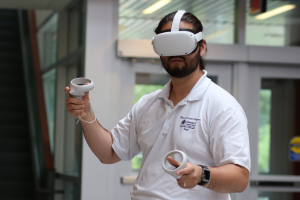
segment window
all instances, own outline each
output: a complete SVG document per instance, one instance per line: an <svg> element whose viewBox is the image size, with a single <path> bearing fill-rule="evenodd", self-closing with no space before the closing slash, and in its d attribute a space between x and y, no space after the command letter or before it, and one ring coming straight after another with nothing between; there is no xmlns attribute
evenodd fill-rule
<svg viewBox="0 0 300 200"><path fill-rule="evenodd" d="M259 163L259 173L269 173L270 169L269 167L270 157L270 127L271 107L271 90L269 89L261 89L260 94L260 116L259 137L259 142L258 146L259 150L258 165Z"/></svg>
<svg viewBox="0 0 300 200"><path fill-rule="evenodd" d="M300 25L300 20L298 14L300 11L300 5L298 1L290 0L291 1L271 0L267 0L267 12L273 12L273 15L264 15L267 17L263 17L263 15L254 15L256 16L249 15L250 1L251 0L247 0L246 19L246 44L249 45L277 46L291 46L300 45L299 29Z"/></svg>
<svg viewBox="0 0 300 200"><path fill-rule="evenodd" d="M119 39L142 40L148 39L148 40L152 39L155 34L153 30L156 28L160 20L166 15L177 10L185 10L190 12L197 16L204 26L203 34L208 43L213 43L234 44L234 7L235 5L233 0L228 0L224 1L220 0L212 0L208 1L204 0L173 0L168 1L148 0L144 1L134 0L119 0ZM160 8L146 13L145 10L157 2L164 2Z"/></svg>
<svg viewBox="0 0 300 200"><path fill-rule="evenodd" d="M38 36L39 54L40 54L41 68L44 69L55 63L57 58L56 59L57 51L57 32L58 14L54 13L38 31L37 36Z"/></svg>
<svg viewBox="0 0 300 200"><path fill-rule="evenodd" d="M54 152L54 137L55 117L55 90L56 74L56 70L55 68L43 74L42 79L43 77L43 89L44 93L46 110L48 127L49 134L50 140L50 144L52 155Z"/></svg>
<svg viewBox="0 0 300 200"><path fill-rule="evenodd" d="M259 138L258 157L259 173L267 175L300 175L299 162L290 158L291 140L298 135L300 126L298 124L300 114L297 108L297 102L299 102L300 80L294 79L263 78L261 83L260 100L260 115Z"/></svg>
<svg viewBox="0 0 300 200"><path fill-rule="evenodd" d="M135 102L136 104L138 101L143 95L148 94L154 92L159 89L161 89L165 86L163 85L150 85L140 84L136 84L135 87L135 92L134 96ZM139 170L142 164L142 162L143 158L142 153L137 154L132 160L132 170L137 171Z"/></svg>

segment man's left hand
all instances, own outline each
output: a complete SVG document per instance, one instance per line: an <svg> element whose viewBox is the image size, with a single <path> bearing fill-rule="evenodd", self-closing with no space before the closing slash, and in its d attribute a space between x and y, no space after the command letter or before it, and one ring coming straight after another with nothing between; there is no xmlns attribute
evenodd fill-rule
<svg viewBox="0 0 300 200"><path fill-rule="evenodd" d="M188 189L194 188L201 180L202 172L202 167L200 166L198 166L188 162L185 168L178 171L177 174L178 176L182 175L183 176L179 179L177 179L178 184L181 188ZM171 157L169 156L167 159L169 163L175 167L179 167L181 163L181 162L176 161Z"/></svg>

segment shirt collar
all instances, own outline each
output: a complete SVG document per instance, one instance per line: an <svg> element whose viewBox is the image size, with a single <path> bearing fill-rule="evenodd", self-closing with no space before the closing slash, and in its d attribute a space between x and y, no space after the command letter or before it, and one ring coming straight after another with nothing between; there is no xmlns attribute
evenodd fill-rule
<svg viewBox="0 0 300 200"><path fill-rule="evenodd" d="M192 101L201 100L207 88L211 82L211 78L210 80L207 76L207 71L205 70L203 70L204 74L202 76L197 82L192 89L190 93L186 96L187 101ZM171 87L171 79L163 88L160 93L158 97L158 98L162 98L166 100L169 100L169 95Z"/></svg>
<svg viewBox="0 0 300 200"><path fill-rule="evenodd" d="M201 100L206 90L210 84L212 80L207 77L207 71L205 70L203 70L204 74L202 76L197 82L194 86L190 93L186 97L188 101L190 101Z"/></svg>

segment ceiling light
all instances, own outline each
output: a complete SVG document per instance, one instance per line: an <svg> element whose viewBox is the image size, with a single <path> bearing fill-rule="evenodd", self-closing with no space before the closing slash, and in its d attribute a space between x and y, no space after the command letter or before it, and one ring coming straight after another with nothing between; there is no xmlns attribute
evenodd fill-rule
<svg viewBox="0 0 300 200"><path fill-rule="evenodd" d="M297 5L287 4L289 5L285 5L272 10L258 15L254 18L258 20L263 20L271 17L282 13L295 8L296 6Z"/></svg>
<svg viewBox="0 0 300 200"><path fill-rule="evenodd" d="M142 11L143 14L151 14L159 9L163 7L172 1L173 0L160 0L158 1L149 7Z"/></svg>

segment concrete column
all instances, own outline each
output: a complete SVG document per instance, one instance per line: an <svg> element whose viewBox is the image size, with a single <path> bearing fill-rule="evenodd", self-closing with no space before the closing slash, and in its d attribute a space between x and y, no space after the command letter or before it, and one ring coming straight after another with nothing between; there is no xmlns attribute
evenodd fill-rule
<svg viewBox="0 0 300 200"><path fill-rule="evenodd" d="M236 44L245 45L245 30L246 18L245 14L246 10L246 1L244 0L235 0L235 16L234 33L234 43Z"/></svg>
<svg viewBox="0 0 300 200"><path fill-rule="evenodd" d="M288 25L286 25L286 34L285 36L286 46L300 46L300 22L299 18L295 18L297 19L291 19Z"/></svg>
<svg viewBox="0 0 300 200"><path fill-rule="evenodd" d="M100 123L108 130L112 129L121 118L125 117L131 108L134 102L134 95L135 73L133 69L130 65L128 59L123 59L116 57L116 43L118 36L118 0L87 0L86 22L85 59L85 76L93 80L95 84L94 88L90 93L91 100L93 109ZM116 199L130 199L130 193L131 185L120 185L120 176L130 175L131 171L131 163L122 161L117 164L111 165L105 165L101 163L91 151L85 140L83 140L82 172L81 199L86 199L90 200L103 199L107 200Z"/></svg>

